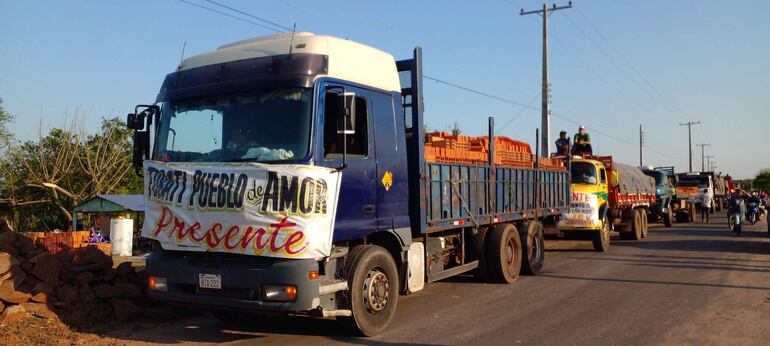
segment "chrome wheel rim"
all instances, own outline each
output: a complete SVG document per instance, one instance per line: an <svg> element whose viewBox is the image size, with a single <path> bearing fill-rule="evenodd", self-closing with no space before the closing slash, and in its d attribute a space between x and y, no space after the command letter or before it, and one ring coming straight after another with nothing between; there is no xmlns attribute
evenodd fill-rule
<svg viewBox="0 0 770 346"><path fill-rule="evenodd" d="M366 278L364 281L363 293L364 304L368 313L373 314L381 312L388 303L389 287L389 280L383 271L379 268L372 268L367 274Z"/></svg>

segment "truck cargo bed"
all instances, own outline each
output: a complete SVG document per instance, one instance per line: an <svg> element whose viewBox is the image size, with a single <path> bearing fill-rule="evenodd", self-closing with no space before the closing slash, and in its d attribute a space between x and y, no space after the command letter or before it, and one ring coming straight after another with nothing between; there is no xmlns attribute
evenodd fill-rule
<svg viewBox="0 0 770 346"><path fill-rule="evenodd" d="M425 163L426 178L423 183L421 196L425 197L427 233L466 226L479 226L502 222L557 215L568 208L569 180L568 172L561 170L540 170L499 166L459 164L449 163Z"/></svg>

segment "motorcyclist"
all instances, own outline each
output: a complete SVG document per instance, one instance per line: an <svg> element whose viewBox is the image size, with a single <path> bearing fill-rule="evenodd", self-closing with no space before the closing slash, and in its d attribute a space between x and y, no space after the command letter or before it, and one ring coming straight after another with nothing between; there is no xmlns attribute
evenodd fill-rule
<svg viewBox="0 0 770 346"><path fill-rule="evenodd" d="M744 202L743 197L737 190L730 199L729 204L729 212L728 217L734 217L735 223L733 230L736 237L740 237L743 220L746 212L746 207Z"/></svg>

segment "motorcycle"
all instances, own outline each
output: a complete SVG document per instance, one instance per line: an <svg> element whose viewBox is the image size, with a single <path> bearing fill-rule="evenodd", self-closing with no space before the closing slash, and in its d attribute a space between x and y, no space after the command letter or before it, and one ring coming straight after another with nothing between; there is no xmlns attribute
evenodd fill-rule
<svg viewBox="0 0 770 346"><path fill-rule="evenodd" d="M759 203L755 201L749 201L746 205L746 220L752 224L752 225L756 223L758 221L760 221L761 212L759 207Z"/></svg>

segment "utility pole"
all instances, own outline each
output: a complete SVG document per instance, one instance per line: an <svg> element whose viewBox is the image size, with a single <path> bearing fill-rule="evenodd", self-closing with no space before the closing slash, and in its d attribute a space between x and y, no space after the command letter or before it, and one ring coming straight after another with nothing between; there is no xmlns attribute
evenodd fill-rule
<svg viewBox="0 0 770 346"><path fill-rule="evenodd" d="M692 148L691 133L691 129L692 125L698 125L700 124L699 120L698 122L694 122L690 121L691 122L684 123L680 123L681 126L688 126L688 142L689 162L689 168L688 172L692 172Z"/></svg>
<svg viewBox="0 0 770 346"><path fill-rule="evenodd" d="M702 166L701 172L705 171L705 147L710 146L710 144L709 143L705 143L703 144L696 144L696 146L701 146L702 156L701 160Z"/></svg>
<svg viewBox="0 0 770 346"><path fill-rule="evenodd" d="M542 87L541 96L542 98L541 133L540 137L541 141L541 156L549 157L550 151L550 99L549 101L550 85L548 75L548 19L549 12L553 12L559 10L573 7L570 0L566 6L557 6L554 3L550 8L544 3L541 10L524 11L522 8L519 15L539 14L543 19L542 78Z"/></svg>
<svg viewBox="0 0 770 346"><path fill-rule="evenodd" d="M643 166L643 129L641 124L640 123L639 130L639 163L640 167Z"/></svg>
<svg viewBox="0 0 770 346"><path fill-rule="evenodd" d="M712 155L708 155L704 157L707 159L706 167L710 168L709 169L709 171L713 171L711 163L711 158L715 157Z"/></svg>

